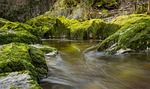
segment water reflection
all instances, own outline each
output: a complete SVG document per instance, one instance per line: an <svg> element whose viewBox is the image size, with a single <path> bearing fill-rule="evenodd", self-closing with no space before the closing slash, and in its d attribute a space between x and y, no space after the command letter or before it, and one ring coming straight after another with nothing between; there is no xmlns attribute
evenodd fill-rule
<svg viewBox="0 0 150 89"><path fill-rule="evenodd" d="M148 53L133 54L111 55L105 55L104 53L95 51L95 48L99 41L84 41L80 40L76 41L68 40L46 40L45 39L44 44L49 46L56 47L59 51L60 55L59 55L55 58L48 59L47 61L49 69L49 77L45 79L42 80L42 85L44 89L150 89L150 61L150 54Z"/></svg>

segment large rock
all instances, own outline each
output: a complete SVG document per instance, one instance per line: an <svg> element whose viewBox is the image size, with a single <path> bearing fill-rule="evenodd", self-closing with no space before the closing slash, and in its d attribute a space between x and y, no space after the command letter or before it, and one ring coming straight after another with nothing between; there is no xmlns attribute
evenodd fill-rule
<svg viewBox="0 0 150 89"><path fill-rule="evenodd" d="M2 45L0 48L0 73L12 72L17 71L21 71L26 70L30 71L32 75L33 75L36 80L37 78L37 80L47 76L47 72L48 70L46 62L44 57L44 53L40 50L32 46L29 46L25 44L21 43L9 43L11 44Z"/></svg>
<svg viewBox="0 0 150 89"><path fill-rule="evenodd" d="M112 23L107 23L103 21L100 19L94 19L82 21L77 21L79 20L65 18L64 16L57 17L57 18L50 15L44 14L45 15L38 16L27 21L26 23L35 28L38 29L36 33L38 34L38 36L46 38L60 38L64 37L72 39L87 39L94 38L92 39L99 38L104 39L118 30L120 27L119 25Z"/></svg>
<svg viewBox="0 0 150 89"><path fill-rule="evenodd" d="M118 31L104 40L100 45L98 49L100 51L104 50L109 53L116 53L121 49L125 50L128 49L135 50L133 51L139 52L144 51L148 49L149 49L150 45L150 17L149 15L141 14L132 14L134 15L124 16L118 17L114 22L114 23L119 24L122 26Z"/></svg>
<svg viewBox="0 0 150 89"><path fill-rule="evenodd" d="M90 38L95 39L103 39L112 34L119 29L119 25L118 25L111 23L107 23L103 21L100 19L94 19L82 21L80 21L72 19L68 19L64 17L58 17L57 19L59 23L56 24L59 24L54 27L55 28L60 29L61 32L61 30L65 31L60 33L62 33L66 35L67 35L68 38L75 39L92 39ZM66 27L63 27L64 26Z"/></svg>

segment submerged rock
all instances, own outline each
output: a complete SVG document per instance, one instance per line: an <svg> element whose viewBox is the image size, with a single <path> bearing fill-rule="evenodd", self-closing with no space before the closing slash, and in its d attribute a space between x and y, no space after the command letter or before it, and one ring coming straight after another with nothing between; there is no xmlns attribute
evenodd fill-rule
<svg viewBox="0 0 150 89"><path fill-rule="evenodd" d="M135 14L131 15L122 17L118 17L114 22L116 24L120 24L121 26L121 28L115 33L111 35L107 38L99 45L98 50L100 51L104 50L107 52L110 53L116 53L118 50L123 49L128 49L128 48L136 51L137 52L145 51L146 49L150 47L150 17L149 15L141 14ZM116 44L114 48L113 49L109 49L108 48L112 46L113 45ZM109 50L105 50L105 49L107 49Z"/></svg>
<svg viewBox="0 0 150 89"><path fill-rule="evenodd" d="M57 49L52 47L47 46L38 44L34 44L36 45L29 45L34 47L38 49L39 49L44 52L46 56L48 56L55 57L58 53Z"/></svg>
<svg viewBox="0 0 150 89"><path fill-rule="evenodd" d="M20 72L13 72L0 74L1 75L0 78L0 89L42 89L39 85L36 80L33 79L31 75L30 75L28 71L22 71Z"/></svg>
<svg viewBox="0 0 150 89"><path fill-rule="evenodd" d="M17 22L11 22L4 19L0 18L0 44L5 44L13 42L14 42L29 43L27 44L32 43L37 43L38 41L37 37L34 35L35 29L34 29L30 26L29 25Z"/></svg>

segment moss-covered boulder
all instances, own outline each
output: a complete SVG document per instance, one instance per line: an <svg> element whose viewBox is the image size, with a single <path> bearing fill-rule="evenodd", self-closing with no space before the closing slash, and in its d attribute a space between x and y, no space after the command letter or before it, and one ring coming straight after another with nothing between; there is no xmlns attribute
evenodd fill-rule
<svg viewBox="0 0 150 89"><path fill-rule="evenodd" d="M95 38L99 38L99 35L98 34L101 29L102 31L102 29L105 25L105 23L101 20L95 19L91 19L93 20L89 20L82 22L76 23L70 26L71 37L74 38L80 38L84 39Z"/></svg>
<svg viewBox="0 0 150 89"><path fill-rule="evenodd" d="M46 77L47 75L48 68L47 67L46 62L44 58L44 53L40 50L32 46L29 46L25 44L21 43L9 43L11 44L2 45L0 48L0 73L10 72L26 70L30 71L32 75L33 75L35 79L39 79L43 77Z"/></svg>
<svg viewBox="0 0 150 89"><path fill-rule="evenodd" d="M37 82L32 76L30 72L28 71L18 71L20 72L15 72L5 73L1 73L0 76L0 89L42 89Z"/></svg>
<svg viewBox="0 0 150 89"><path fill-rule="evenodd" d="M34 33L40 40L42 37L49 38L49 34L51 37L52 33L51 33L53 29L53 26L56 22L56 18L50 15L44 15L46 14L42 15L41 15L34 18L32 18L26 22L28 24L36 29L36 33L35 31Z"/></svg>
<svg viewBox="0 0 150 89"><path fill-rule="evenodd" d="M4 19L0 18L0 44L5 44L13 42L14 42L29 43L27 44L32 43L37 43L38 41L37 37L34 35L35 29L34 29L30 26L29 25L17 22L11 22Z"/></svg>
<svg viewBox="0 0 150 89"><path fill-rule="evenodd" d="M118 30L120 26L116 24L112 23L107 23L103 21L100 19L93 19L80 22L80 21L72 19L67 19L64 17L58 17L58 18L61 22L62 24L63 22L63 26L64 24L66 28L63 28L67 31L68 28L69 30L69 32L67 37L70 37L72 39L88 39L92 38L96 39L94 38L104 39Z"/></svg>
<svg viewBox="0 0 150 89"><path fill-rule="evenodd" d="M43 15L33 18L26 22L28 24L37 29L36 30L34 33L38 38L39 39L43 38L41 37L48 38L63 38L65 37L71 39L84 39L97 38L104 39L115 32L119 29L120 25L112 23L107 23L99 19L93 19L84 21L80 21L73 19L68 19L63 16L57 17L57 18L53 16L44 14L45 15Z"/></svg>
<svg viewBox="0 0 150 89"><path fill-rule="evenodd" d="M150 46L150 17L149 15L141 14L134 14L132 15L128 15L119 17L113 22L116 24L120 24L122 27L115 33L107 38L99 45L98 50L100 51L104 50L109 53L115 53L120 50L122 49L126 50L127 49L135 50L137 52L143 51L149 48Z"/></svg>

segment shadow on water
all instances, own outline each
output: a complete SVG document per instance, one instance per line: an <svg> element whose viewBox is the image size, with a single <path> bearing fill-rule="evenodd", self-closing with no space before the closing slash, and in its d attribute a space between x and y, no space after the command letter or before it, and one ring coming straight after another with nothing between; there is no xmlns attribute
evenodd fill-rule
<svg viewBox="0 0 150 89"><path fill-rule="evenodd" d="M47 63L49 68L49 71L48 78L41 80L41 84L44 89L150 89L150 54L148 53L129 54L117 55L105 55L105 54L101 52L97 52L95 49L99 41L93 40L86 41L80 40L63 40L57 39L59 40L45 40L42 42L46 45L50 46L55 47L59 50L59 54L57 57L53 57L49 59L47 59Z"/></svg>

